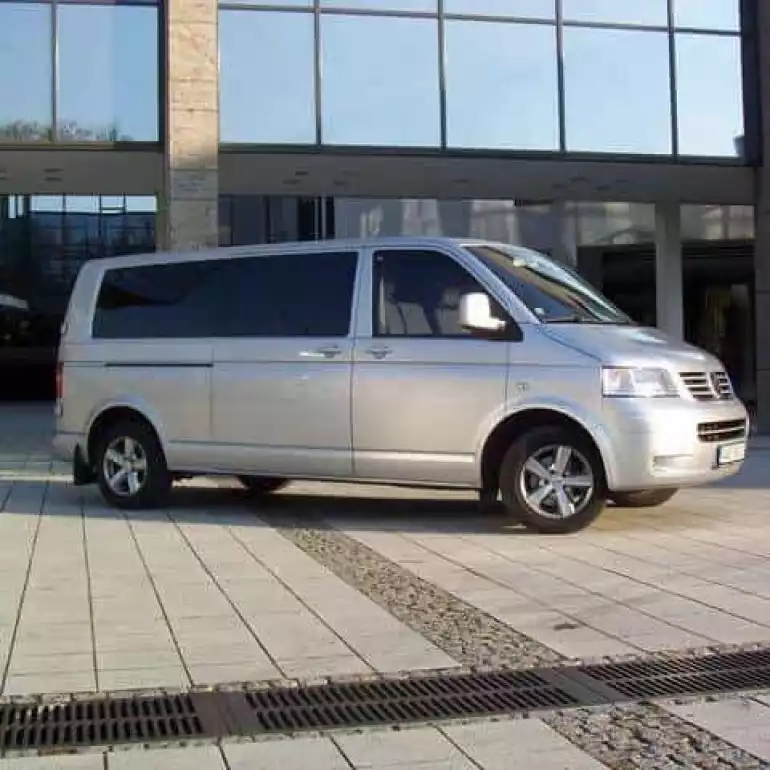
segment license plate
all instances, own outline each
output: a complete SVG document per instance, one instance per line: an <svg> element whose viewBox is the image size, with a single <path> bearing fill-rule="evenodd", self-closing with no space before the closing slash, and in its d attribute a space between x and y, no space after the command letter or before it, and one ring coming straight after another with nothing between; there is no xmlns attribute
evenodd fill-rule
<svg viewBox="0 0 770 770"><path fill-rule="evenodd" d="M743 461L746 453L746 442L738 442L721 446L717 449L717 464L720 466L732 464Z"/></svg>

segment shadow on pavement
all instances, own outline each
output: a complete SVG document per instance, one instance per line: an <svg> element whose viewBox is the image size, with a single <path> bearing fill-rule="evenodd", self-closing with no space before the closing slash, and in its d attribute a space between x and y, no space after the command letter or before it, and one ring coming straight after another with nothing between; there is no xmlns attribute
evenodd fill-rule
<svg viewBox="0 0 770 770"><path fill-rule="evenodd" d="M387 497L382 496L381 487L372 487L370 496L365 486L355 487L355 494L349 494L341 484L340 492L335 495L332 485L325 485L323 494L308 490L291 490L257 499L225 479L216 486L179 485L175 487L170 506L166 509L131 512L129 518L145 521L168 521L170 517L178 523L263 527L311 528L329 519L359 531L407 531L415 533L470 534L502 534L516 536L534 535L509 517L501 505L482 510L470 494L462 499L410 495L411 489L392 489ZM602 530L624 532L683 528L682 510L673 503L662 508L642 511L619 508L609 505L597 523ZM64 480L50 485L58 491L50 515L80 516L82 509L90 519L123 517L123 513L105 506L96 487L76 488ZM17 480L16 487L22 491L29 482ZM15 512L12 502L8 512ZM31 483L40 488L40 481Z"/></svg>

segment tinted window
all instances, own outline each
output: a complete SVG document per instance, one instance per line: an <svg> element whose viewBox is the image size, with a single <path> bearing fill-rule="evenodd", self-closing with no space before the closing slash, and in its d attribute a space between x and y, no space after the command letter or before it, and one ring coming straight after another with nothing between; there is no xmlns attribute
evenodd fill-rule
<svg viewBox="0 0 770 770"><path fill-rule="evenodd" d="M442 337L466 336L471 333L459 325L459 306L462 295L474 292L485 292L475 278L450 257L436 252L416 251L382 251L375 254L374 309L373 328L375 336Z"/></svg>
<svg viewBox="0 0 770 770"><path fill-rule="evenodd" d="M108 270L105 274L99 296L93 326L93 337L98 338L116 339L205 337L212 335L210 306L203 288L208 286L209 263L167 264Z"/></svg>
<svg viewBox="0 0 770 770"><path fill-rule="evenodd" d="M213 289L216 293L217 336L232 337L341 337L349 334L357 258L356 252L307 254L225 260L217 265Z"/></svg>

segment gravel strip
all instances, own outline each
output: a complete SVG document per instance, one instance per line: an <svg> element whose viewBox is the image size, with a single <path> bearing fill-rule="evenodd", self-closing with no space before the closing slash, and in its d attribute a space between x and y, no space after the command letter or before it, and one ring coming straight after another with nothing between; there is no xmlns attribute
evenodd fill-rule
<svg viewBox="0 0 770 770"><path fill-rule="evenodd" d="M562 656L511 628L479 609L411 573L353 538L330 527L323 521L300 519L287 526L286 516L268 516L268 523L294 544L347 583L368 597L466 667L473 668L496 666L520 669L566 663ZM739 770L770 769L770 764L731 744L715 735L668 712L653 703L644 702L572 710L539 715L555 731L599 762L615 770ZM622 660L665 659L671 655L622 656ZM749 647L735 645L734 650Z"/></svg>
<svg viewBox="0 0 770 770"><path fill-rule="evenodd" d="M560 664L564 660L558 653L520 633L488 614L415 575L347 535L327 527L323 523L314 521L311 528L298 521L296 527L286 525L286 517L263 517L281 534L340 578L427 639L459 663L469 668L498 667L521 669Z"/></svg>
<svg viewBox="0 0 770 770"><path fill-rule="evenodd" d="M544 722L565 738L598 761L615 770L638 768L642 770L681 770L686 767L695 770L769 770L770 764L734 746L715 735L669 713L654 704L640 703L568 711L542 717Z"/></svg>

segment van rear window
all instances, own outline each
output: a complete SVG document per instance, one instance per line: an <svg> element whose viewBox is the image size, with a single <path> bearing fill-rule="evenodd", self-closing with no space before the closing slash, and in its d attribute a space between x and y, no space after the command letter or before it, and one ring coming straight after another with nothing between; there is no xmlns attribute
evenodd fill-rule
<svg viewBox="0 0 770 770"><path fill-rule="evenodd" d="M191 262L106 270L99 294L93 325L93 338L114 339L134 339L166 337L182 338L211 336L213 331L210 308L204 289L206 269L205 263Z"/></svg>
<svg viewBox="0 0 770 770"><path fill-rule="evenodd" d="M92 332L95 339L194 338L225 337L344 337L349 334L358 254L354 251L211 259L184 263L145 265L106 271L98 297Z"/></svg>

